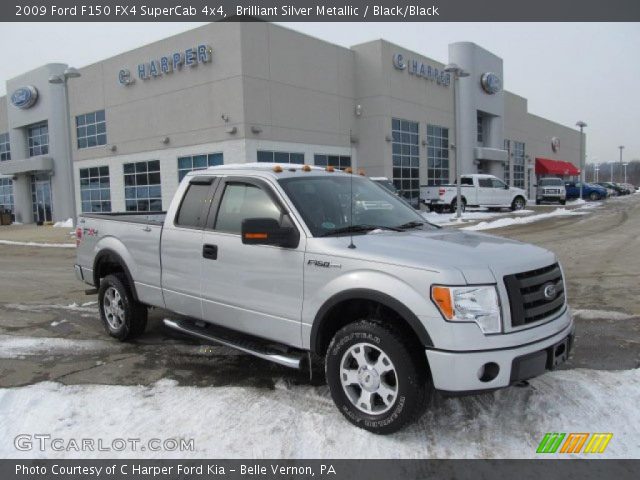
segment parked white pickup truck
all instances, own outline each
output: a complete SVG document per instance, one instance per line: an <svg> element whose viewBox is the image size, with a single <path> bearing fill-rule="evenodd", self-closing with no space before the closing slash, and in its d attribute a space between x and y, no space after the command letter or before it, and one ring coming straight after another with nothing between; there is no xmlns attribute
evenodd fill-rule
<svg viewBox="0 0 640 480"><path fill-rule="evenodd" d="M505 387L551 370L567 359L572 344L574 325L566 299L562 269L554 253L532 245L484 234L442 229L432 225L403 200L364 177L334 170L300 165L282 166L265 164L223 165L185 175L166 214L83 214L78 218L76 276L98 290L100 317L108 334L124 342L144 333L149 306L172 311L164 321L166 328L210 342L220 343L285 366L313 371L312 366L321 364L335 405L351 423L376 433L392 433L417 417L428 403L426 398L434 390L456 395Z"/></svg>
<svg viewBox="0 0 640 480"><path fill-rule="evenodd" d="M463 212L467 206L476 207L501 208L509 208L513 210L520 210L526 207L526 192L522 189L509 186L495 176L483 174L461 175L462 207ZM420 193L420 200L432 211L441 211L449 207L452 211L456 211L457 185L448 185L435 186L421 186Z"/></svg>

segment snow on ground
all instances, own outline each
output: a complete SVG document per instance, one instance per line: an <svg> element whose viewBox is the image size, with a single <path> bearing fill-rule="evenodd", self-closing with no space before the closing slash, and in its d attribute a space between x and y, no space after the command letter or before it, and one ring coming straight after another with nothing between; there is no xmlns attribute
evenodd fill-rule
<svg viewBox="0 0 640 480"><path fill-rule="evenodd" d="M72 355L93 352L97 353L113 350L119 345L106 340L84 340L60 338L48 337L32 337L8 335L0 335L0 358L19 358L27 356L46 355ZM59 322L52 322L52 326L59 324L66 320Z"/></svg>
<svg viewBox="0 0 640 480"><path fill-rule="evenodd" d="M74 224L73 225L73 220L74 219L70 218L65 221L61 221L54 223L53 227L60 228L73 228Z"/></svg>
<svg viewBox="0 0 640 480"><path fill-rule="evenodd" d="M640 412L636 407L640 398L640 369L611 372L579 369L553 372L533 380L528 388L510 388L483 395L453 399L433 398L426 414L414 425L392 436L377 436L350 425L335 408L326 387L299 386L284 380L278 381L274 389L247 387L181 387L171 380L162 380L149 387L86 385L69 386L48 382L18 388L0 389L0 458L34 457L45 458L83 457L210 458L521 458L534 457L537 446L546 432L613 432L613 437L603 457L640 457ZM184 452L98 451L78 453L74 451L21 452L14 449L13 440L17 434L43 434L62 439L64 446L72 439L93 438L108 446L115 438L140 439L142 445L151 439L194 439L195 450Z"/></svg>
<svg viewBox="0 0 640 480"><path fill-rule="evenodd" d="M481 222L477 224L461 228L464 230L478 231L483 230L501 228L509 226L527 224L555 217L566 216L586 215L588 212L581 211L577 211L582 209L569 210L565 208L558 208L550 212L527 216L525 217L503 218L488 222Z"/></svg>
<svg viewBox="0 0 640 480"><path fill-rule="evenodd" d="M34 247L39 247L62 248L76 248L76 244L66 243L58 243L60 244L53 243L49 243L29 242L31 241L25 242L4 240L0 240L0 244L9 245L29 246Z"/></svg>
<svg viewBox="0 0 640 480"><path fill-rule="evenodd" d="M627 320L635 317L626 313L614 311L591 310L573 309L572 314L586 320Z"/></svg>
<svg viewBox="0 0 640 480"><path fill-rule="evenodd" d="M462 221L471 221L484 220L501 216L516 215L526 215L533 214L534 210L522 210L514 212L508 211L491 212L485 209L474 209L476 210L467 209L462 215ZM431 223L439 225L451 225L456 223L455 212L451 213L421 212L422 216Z"/></svg>

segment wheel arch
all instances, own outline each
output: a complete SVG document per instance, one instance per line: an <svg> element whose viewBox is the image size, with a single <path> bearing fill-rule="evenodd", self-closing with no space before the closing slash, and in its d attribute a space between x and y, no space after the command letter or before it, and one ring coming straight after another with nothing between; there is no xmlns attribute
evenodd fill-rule
<svg viewBox="0 0 640 480"><path fill-rule="evenodd" d="M393 321L419 341L420 345L426 347L433 346L432 340L423 324L419 319L406 305L389 295L372 289L350 289L338 293L329 298L320 308L316 314L312 325L310 339L310 350L316 354L323 355L335 333L344 326L357 318L349 318L348 313L355 314L382 310L386 316L385 320ZM341 312L348 315L340 316Z"/></svg>
<svg viewBox="0 0 640 480"><path fill-rule="evenodd" d="M119 273L123 273L126 279L134 299L139 301L133 278L126 263L118 253L110 249L103 249L96 256L93 267L93 278L95 288L100 289L100 279L110 274Z"/></svg>

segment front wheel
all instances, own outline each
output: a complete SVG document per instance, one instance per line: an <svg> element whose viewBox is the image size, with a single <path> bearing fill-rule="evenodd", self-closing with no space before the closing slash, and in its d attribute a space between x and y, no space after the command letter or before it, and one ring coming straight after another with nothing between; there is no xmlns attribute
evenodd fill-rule
<svg viewBox="0 0 640 480"><path fill-rule="evenodd" d="M600 199L600 197L598 193L596 192L591 192L589 196L589 199L592 201L596 201Z"/></svg>
<svg viewBox="0 0 640 480"><path fill-rule="evenodd" d="M514 211L522 210L526 207L526 202L524 198L520 196L517 196L513 201L511 206L511 210Z"/></svg>
<svg viewBox="0 0 640 480"><path fill-rule="evenodd" d="M360 320L345 327L336 333L329 346L325 361L325 369L326 377L334 402L343 415L354 425L377 434L389 434L397 431L417 417L422 411L426 402L426 394L432 391L427 384L427 364L424 350L420 356L419 347L411 348L411 344L405 336L388 325L374 320Z"/></svg>
<svg viewBox="0 0 640 480"><path fill-rule="evenodd" d="M99 310L101 319L106 330L111 336L121 341L126 341L142 334L146 328L148 311L146 307L135 300L124 275L120 274L111 274L101 280L98 295Z"/></svg>

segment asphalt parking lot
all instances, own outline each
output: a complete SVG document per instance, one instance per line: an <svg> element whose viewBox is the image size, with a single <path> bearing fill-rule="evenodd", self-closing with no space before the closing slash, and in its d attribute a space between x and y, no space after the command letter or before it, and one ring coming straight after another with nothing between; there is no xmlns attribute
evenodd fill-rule
<svg viewBox="0 0 640 480"><path fill-rule="evenodd" d="M47 380L69 384L147 385L163 378L175 379L180 385L199 386L242 385L271 388L278 379L285 378L295 383L308 383L306 376L221 347L203 345L174 335L165 329L161 322L167 312L152 310L146 334L134 344L121 344L107 337L98 318L95 296L85 296L83 285L77 282L73 273L74 249L0 245L0 332L5 344L16 351L16 355L0 355L0 369L0 387L16 387ZM577 340L573 358L563 367L617 370L640 367L640 254L640 194L630 197L610 200L585 215L553 218L534 223L504 228L487 232L540 245L557 253L566 271L569 303L576 312ZM47 345L24 345L19 342L36 342L37 338L47 339ZM42 348L38 355L20 355L21 351L30 349ZM86 341L86 348L78 349L75 340ZM68 241L68 230L63 230L57 236Z"/></svg>

